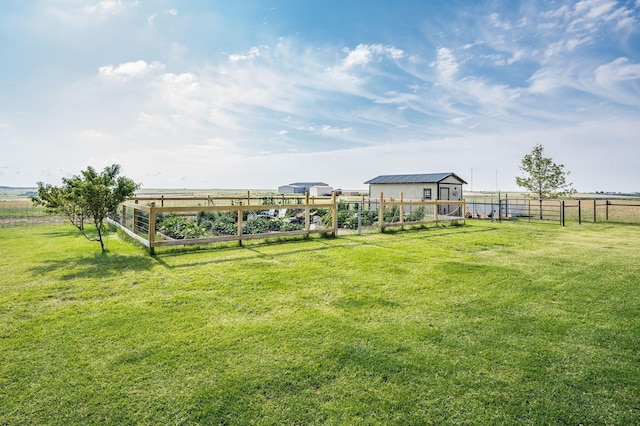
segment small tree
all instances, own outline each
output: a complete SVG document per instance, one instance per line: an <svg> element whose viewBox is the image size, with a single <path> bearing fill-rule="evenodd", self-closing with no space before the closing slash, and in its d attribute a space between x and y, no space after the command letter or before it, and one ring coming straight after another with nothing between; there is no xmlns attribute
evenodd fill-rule
<svg viewBox="0 0 640 426"><path fill-rule="evenodd" d="M526 173L526 177L516 177L516 182L518 186L523 187L530 191L533 198L537 198L540 203L540 219L542 219L542 199L555 198L570 195L576 192L571 186L571 183L566 183L566 177L571 173L564 170L564 165L554 163L552 159L543 156L544 149L542 145L537 144L530 154L525 155L519 167L522 171Z"/></svg>
<svg viewBox="0 0 640 426"><path fill-rule="evenodd" d="M89 240L99 242L103 253L105 252L103 233L105 229L104 221L111 214L115 213L118 205L128 197L132 196L140 185L125 177L119 177L120 166L116 164L106 167L100 175L90 166L78 176L70 178L63 178L63 185L58 187L38 182L38 196L31 198L34 203L44 206L47 211L63 215L69 219L71 223L79 229L83 236ZM96 229L97 237L93 238L88 235L84 227L85 219L91 220Z"/></svg>

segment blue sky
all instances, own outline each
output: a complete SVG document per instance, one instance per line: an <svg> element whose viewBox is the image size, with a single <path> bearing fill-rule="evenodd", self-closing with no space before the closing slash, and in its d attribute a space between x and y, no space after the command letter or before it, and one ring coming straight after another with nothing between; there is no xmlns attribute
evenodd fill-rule
<svg viewBox="0 0 640 426"><path fill-rule="evenodd" d="M123 173L148 188L269 188L296 181L321 181L346 189L367 188L362 182L382 174L454 172L469 182L467 190L517 190L520 159L539 143L548 155L571 172L569 179L579 191L640 191L640 0L527 1L308 1L32 0L4 0L0 5L0 186L34 186L37 181L56 184L90 165L97 169L113 163L121 164Z"/></svg>

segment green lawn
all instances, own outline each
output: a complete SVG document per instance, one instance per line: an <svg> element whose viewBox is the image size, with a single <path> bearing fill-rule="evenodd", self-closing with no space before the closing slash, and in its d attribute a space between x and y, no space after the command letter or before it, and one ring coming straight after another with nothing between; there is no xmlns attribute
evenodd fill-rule
<svg viewBox="0 0 640 426"><path fill-rule="evenodd" d="M464 226L336 238L207 247L202 249L160 250L156 258L111 233L107 255L99 255L99 245L85 241L74 228L66 226L17 227L0 230L0 424L423 424L640 425L640 226L598 224L561 226L546 224L470 221Z"/></svg>

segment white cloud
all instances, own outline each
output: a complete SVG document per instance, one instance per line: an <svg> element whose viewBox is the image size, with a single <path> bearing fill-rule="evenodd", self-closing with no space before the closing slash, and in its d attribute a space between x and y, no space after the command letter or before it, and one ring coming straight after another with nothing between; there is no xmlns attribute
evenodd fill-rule
<svg viewBox="0 0 640 426"><path fill-rule="evenodd" d="M52 24L51 19L62 22L66 25L71 25L81 27L90 26L124 14L136 8L141 4L137 1L109 0L93 1L95 0L78 0L69 5L66 1L59 5L54 2L45 2L43 8L39 11L45 18L44 25L48 28L52 28Z"/></svg>
<svg viewBox="0 0 640 426"><path fill-rule="evenodd" d="M172 8L173 9L166 10L163 12L159 13L155 13L151 15L147 18L147 22L152 25L155 23L155 19L159 16L175 16L179 15L177 10Z"/></svg>
<svg viewBox="0 0 640 426"><path fill-rule="evenodd" d="M387 46L379 44L360 44L353 50L345 49L345 52L348 53L347 57L342 61L341 68L344 70L359 66L363 66L375 61L380 57L384 57L396 60L402 58L404 54L403 51L392 46Z"/></svg>
<svg viewBox="0 0 640 426"><path fill-rule="evenodd" d="M252 47L247 54L233 54L229 55L229 62L235 62L253 59L257 57L261 56L260 48L258 47ZM265 46L262 47L265 48Z"/></svg>
<svg viewBox="0 0 640 426"><path fill-rule="evenodd" d="M598 86L595 91L613 101L629 105L640 106L640 98L638 94L640 87L640 64L634 63L630 63L629 59L625 57L621 57L609 63L597 67L595 71L595 80Z"/></svg>
<svg viewBox="0 0 640 426"><path fill-rule="evenodd" d="M120 0L103 0L96 3L85 6L86 12L90 14L94 13L101 14L116 14L121 12L127 8L138 4L138 2L124 2Z"/></svg>
<svg viewBox="0 0 640 426"><path fill-rule="evenodd" d="M435 65L437 69L440 76L442 82L447 83L452 82L458 71L458 64L451 50L444 47L442 47L437 50L437 59Z"/></svg>
<svg viewBox="0 0 640 426"><path fill-rule="evenodd" d="M164 65L158 62L147 63L146 61L142 60L137 60L139 61L122 63L117 66L110 65L99 67L99 76L108 79L124 80L124 81L147 75L156 71L160 71L164 69Z"/></svg>
<svg viewBox="0 0 640 426"><path fill-rule="evenodd" d="M529 87L529 91L534 94L549 94L555 90L559 85L556 73L552 70L548 68L543 68L536 71L534 75L530 77L529 81L530 85Z"/></svg>
<svg viewBox="0 0 640 426"><path fill-rule="evenodd" d="M496 28L498 28L502 30L509 30L513 27L510 23L501 21L498 13L491 13L489 17L491 24Z"/></svg>

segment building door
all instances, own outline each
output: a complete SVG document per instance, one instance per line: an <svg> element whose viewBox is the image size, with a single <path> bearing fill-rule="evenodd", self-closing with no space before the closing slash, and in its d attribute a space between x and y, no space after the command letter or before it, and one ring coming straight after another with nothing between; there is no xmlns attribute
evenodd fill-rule
<svg viewBox="0 0 640 426"><path fill-rule="evenodd" d="M449 200L450 198L449 191L449 187L440 187L439 190L439 195L438 199L441 200ZM438 213L441 214L448 214L450 211L450 206L448 205L439 205L438 209Z"/></svg>

